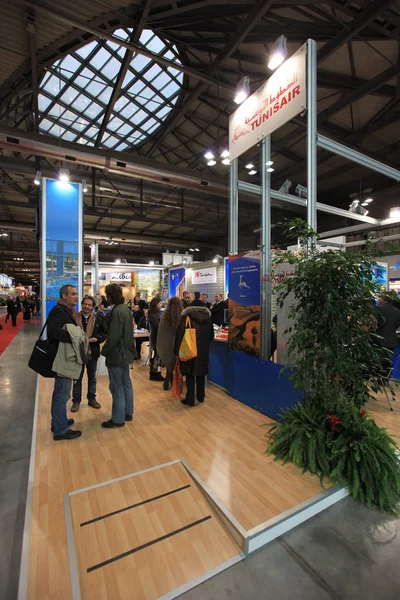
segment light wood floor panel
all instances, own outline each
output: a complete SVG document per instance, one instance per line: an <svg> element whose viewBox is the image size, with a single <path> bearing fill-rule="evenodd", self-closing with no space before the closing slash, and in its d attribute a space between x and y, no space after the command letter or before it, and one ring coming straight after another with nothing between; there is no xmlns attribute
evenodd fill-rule
<svg viewBox="0 0 400 600"><path fill-rule="evenodd" d="M100 422L111 417L111 402L107 377L100 377L98 383L98 398L102 405L100 411L89 408L84 400L79 412L72 415L83 432L82 438L68 442L54 442L50 433L50 403L53 384L52 380L42 380L40 388L30 553L28 600L70 598L70 590L63 501L63 494L177 459L184 459L247 531L321 492L319 480L308 474L303 475L292 465L283 466L265 454L267 443L265 436L266 429L259 426L269 421L266 417L232 399L216 388L207 386L205 403L194 408L185 407L162 389L162 384L148 381L148 369L137 360L131 373L135 394L135 420L118 430L105 430L100 427ZM385 399L371 405L379 425L388 427L389 431L400 438L400 396L394 404L395 412L389 412ZM98 598L118 598L116 591L124 588L125 584L119 579L111 589L109 583L99 581ZM143 589L151 585L146 565L141 563L141 578ZM183 572L191 567L182 559L181 568ZM89 509L98 510L97 500Z"/></svg>
<svg viewBox="0 0 400 600"><path fill-rule="evenodd" d="M88 600L98 598L97 589L99 583L109 589L120 587L117 583L126 579L126 586L122 585L119 597L126 599L154 600L240 554L240 549L226 531L211 507L183 466L179 463L77 494L70 496L74 534L79 558L82 596ZM87 569L186 527L204 519L208 520L121 559L90 572ZM150 499L152 501L93 522L83 523ZM158 498L167 492L171 495Z"/></svg>

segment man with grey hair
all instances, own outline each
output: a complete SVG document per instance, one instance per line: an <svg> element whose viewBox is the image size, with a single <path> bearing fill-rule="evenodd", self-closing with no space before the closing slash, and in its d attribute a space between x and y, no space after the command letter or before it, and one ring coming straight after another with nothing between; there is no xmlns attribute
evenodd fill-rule
<svg viewBox="0 0 400 600"><path fill-rule="evenodd" d="M76 305L78 301L78 291L74 285L66 285L61 287L60 292L60 298L49 314L47 322L47 327L48 339L54 346L58 348L59 342L68 343L72 342L67 330L63 327L68 324L77 325ZM69 428L75 421L67 418L67 404L71 393L72 379L56 375L55 380L51 408L52 420L51 429L54 434L52 438L56 441L75 439L81 435L81 431L73 430Z"/></svg>

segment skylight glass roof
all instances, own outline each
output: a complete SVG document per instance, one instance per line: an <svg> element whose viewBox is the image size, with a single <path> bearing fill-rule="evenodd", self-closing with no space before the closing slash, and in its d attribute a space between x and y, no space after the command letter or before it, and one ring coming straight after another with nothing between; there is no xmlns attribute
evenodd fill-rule
<svg viewBox="0 0 400 600"><path fill-rule="evenodd" d="M57 61L48 69L41 82L39 95L40 131L68 141L115 150L124 151L140 144L161 126L179 99L184 74L171 67L165 67L139 54L133 54L122 84L121 91L100 140L99 134L127 49L107 40L99 40L91 42L62 59ZM150 30L144 30L139 41L146 49L180 65L178 51L174 45L162 40ZM113 35L127 41L132 33L131 29L119 29Z"/></svg>

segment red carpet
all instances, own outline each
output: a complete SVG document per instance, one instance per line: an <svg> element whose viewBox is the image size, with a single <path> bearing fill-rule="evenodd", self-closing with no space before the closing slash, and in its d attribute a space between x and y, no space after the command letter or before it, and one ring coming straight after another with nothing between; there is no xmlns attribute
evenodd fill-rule
<svg viewBox="0 0 400 600"><path fill-rule="evenodd" d="M17 327L12 327L12 322L10 317L7 323L5 321L6 316L0 317L0 322L3 328L0 332L0 355L5 351L8 346L12 341L24 325L23 314L19 313L17 320Z"/></svg>

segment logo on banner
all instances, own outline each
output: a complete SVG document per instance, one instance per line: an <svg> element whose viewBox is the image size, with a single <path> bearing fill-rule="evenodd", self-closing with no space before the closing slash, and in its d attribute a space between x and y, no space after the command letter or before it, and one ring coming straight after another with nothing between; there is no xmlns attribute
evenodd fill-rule
<svg viewBox="0 0 400 600"><path fill-rule="evenodd" d="M194 270L193 268L192 275L192 284L195 285L195 284L199 285L209 283L216 283L217 279L217 267L213 267L208 269L202 269Z"/></svg>
<svg viewBox="0 0 400 600"><path fill-rule="evenodd" d="M132 282L131 281L131 274L130 272L127 272L123 273L110 273L109 276L109 281Z"/></svg>
<svg viewBox="0 0 400 600"><path fill-rule="evenodd" d="M230 139L230 160L234 159L256 144L262 137L270 134L305 109L306 105L306 51L302 49L289 59L251 96L231 115L229 127Z"/></svg>

